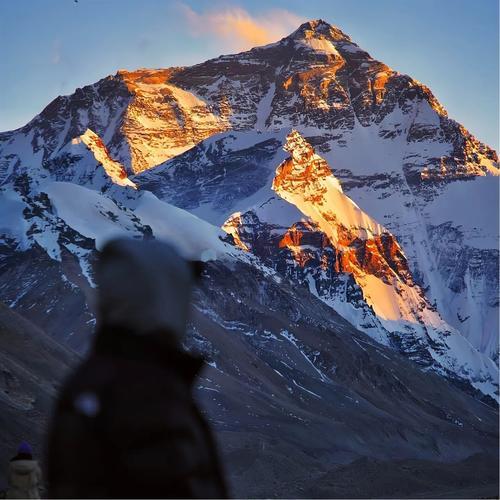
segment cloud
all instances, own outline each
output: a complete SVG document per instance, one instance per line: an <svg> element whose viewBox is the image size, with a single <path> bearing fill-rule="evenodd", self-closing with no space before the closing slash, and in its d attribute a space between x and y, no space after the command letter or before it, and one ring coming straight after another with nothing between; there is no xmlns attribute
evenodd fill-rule
<svg viewBox="0 0 500 500"><path fill-rule="evenodd" d="M271 9L257 16L253 16L240 7L233 7L211 10L200 13L196 12L190 7L184 4L178 4L188 24L191 34L195 36L210 36L225 43L224 48L228 50L245 50L249 48L274 42L286 36L296 29L305 20L291 12L284 9Z"/></svg>

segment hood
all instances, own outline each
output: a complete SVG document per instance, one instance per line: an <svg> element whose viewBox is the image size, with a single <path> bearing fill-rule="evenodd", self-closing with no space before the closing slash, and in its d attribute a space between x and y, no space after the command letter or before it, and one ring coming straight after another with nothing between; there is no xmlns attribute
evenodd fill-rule
<svg viewBox="0 0 500 500"><path fill-rule="evenodd" d="M162 330L168 332L175 343L180 344L184 338L189 311L191 294L196 277L196 270L194 265L180 256L170 245L157 241L141 241L129 239L117 239L107 244L102 251L96 270L96 279L98 287L98 321L102 331L111 328L123 328L135 335L149 335Z"/></svg>

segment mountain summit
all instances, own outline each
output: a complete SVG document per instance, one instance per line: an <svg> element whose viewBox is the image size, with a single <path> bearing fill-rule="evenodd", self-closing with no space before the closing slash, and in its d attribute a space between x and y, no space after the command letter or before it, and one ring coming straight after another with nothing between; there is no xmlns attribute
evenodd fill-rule
<svg viewBox="0 0 500 500"><path fill-rule="evenodd" d="M335 42L351 42L350 37L344 33L338 28L321 19L314 20L311 20L304 23L295 31L283 40L293 39L292 40L309 40L313 38L318 39L324 39Z"/></svg>

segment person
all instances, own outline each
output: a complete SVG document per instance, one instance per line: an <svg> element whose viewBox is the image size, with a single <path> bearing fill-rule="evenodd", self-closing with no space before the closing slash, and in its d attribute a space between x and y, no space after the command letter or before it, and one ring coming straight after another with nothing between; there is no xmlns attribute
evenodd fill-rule
<svg viewBox="0 0 500 500"><path fill-rule="evenodd" d="M31 447L27 442L22 442L18 448L17 455L10 460L8 474L8 483L9 487L6 494L6 498L17 499L36 499L40 498L41 471L37 461L33 459L33 452Z"/></svg>
<svg viewBox="0 0 500 500"><path fill-rule="evenodd" d="M51 426L48 447L48 493L50 498L227 498L226 486L211 430L193 401L192 392L193 383L203 363L202 359L187 353L182 347L187 325L191 292L199 273L199 267L185 260L169 245L156 241L118 239L106 245L101 254L96 269L98 290L97 331L93 348L85 361L70 378L60 394Z"/></svg>

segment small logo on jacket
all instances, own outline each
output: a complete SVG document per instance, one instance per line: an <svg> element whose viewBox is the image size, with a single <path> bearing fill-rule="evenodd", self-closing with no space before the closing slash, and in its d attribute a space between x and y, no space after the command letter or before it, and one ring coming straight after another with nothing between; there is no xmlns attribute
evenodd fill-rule
<svg viewBox="0 0 500 500"><path fill-rule="evenodd" d="M73 403L76 410L88 417L95 417L99 413L100 409L100 403L98 398L96 394L92 392L82 392L75 398Z"/></svg>

